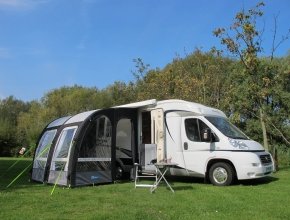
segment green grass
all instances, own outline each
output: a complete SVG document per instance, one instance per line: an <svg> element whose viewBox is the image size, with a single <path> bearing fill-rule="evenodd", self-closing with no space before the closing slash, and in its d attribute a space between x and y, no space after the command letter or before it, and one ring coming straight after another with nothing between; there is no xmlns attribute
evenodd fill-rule
<svg viewBox="0 0 290 220"><path fill-rule="evenodd" d="M238 219L289 219L290 215L290 168L285 168L270 177L253 181L244 181L233 186L225 187L216 187L209 184L204 184L202 180L193 178L175 179L169 180L173 184L174 194L165 187L159 187L155 193L151 194L148 188L134 188L134 183L130 182L124 182L116 184L110 184L69 189L61 187L57 187L52 195L50 194L54 186L28 182L28 176L27 171L8 188L6 186L26 167L31 163L31 159L22 159L0 158L0 219L120 219ZM8 171L6 170L19 159L19 162Z"/></svg>

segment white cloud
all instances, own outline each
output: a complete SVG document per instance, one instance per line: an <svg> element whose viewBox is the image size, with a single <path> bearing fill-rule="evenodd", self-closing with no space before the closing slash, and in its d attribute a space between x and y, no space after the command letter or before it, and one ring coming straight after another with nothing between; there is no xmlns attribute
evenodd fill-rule
<svg viewBox="0 0 290 220"><path fill-rule="evenodd" d="M46 3L50 0L0 0L0 9L9 9L24 10L28 10L33 9L39 5L45 3Z"/></svg>

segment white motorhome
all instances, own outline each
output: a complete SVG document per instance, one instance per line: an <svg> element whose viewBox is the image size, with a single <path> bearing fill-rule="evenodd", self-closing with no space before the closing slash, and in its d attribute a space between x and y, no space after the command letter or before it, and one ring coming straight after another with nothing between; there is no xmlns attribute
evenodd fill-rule
<svg viewBox="0 0 290 220"><path fill-rule="evenodd" d="M236 127L229 122L226 116L222 111L199 104L181 100L172 100L158 101L154 99L110 108L80 113L74 116L61 118L50 123L42 132L35 153L32 175L32 180L68 186L77 186L111 182L119 178L125 173L131 173L135 163L140 164L143 172L155 172L153 162L171 161L177 166L170 168L168 174L178 176L189 176L202 177L209 180L213 185L229 185L236 179L240 180L260 178L271 174L274 169L273 159L269 153L265 151L260 144L250 139Z"/></svg>
<svg viewBox="0 0 290 220"><path fill-rule="evenodd" d="M222 111L199 104L180 100L168 100L162 101L151 100L143 102L120 106L124 107L138 108L138 146L142 146L146 149L139 149L139 152L145 152L148 157L152 157L152 143L157 146L157 153L156 158L157 162L168 160L178 164L178 167L170 169L170 175L189 176L203 177L210 180L213 185L230 185L236 177L238 180L253 179L263 177L272 173L274 169L272 156L258 143L250 139L236 127L229 122L226 116ZM145 170L150 159L142 163ZM147 166L149 170L151 166Z"/></svg>

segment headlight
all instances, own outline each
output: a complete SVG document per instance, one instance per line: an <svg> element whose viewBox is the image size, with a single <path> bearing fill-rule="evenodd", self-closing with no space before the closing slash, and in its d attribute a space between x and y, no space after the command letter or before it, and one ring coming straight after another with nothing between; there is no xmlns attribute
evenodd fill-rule
<svg viewBox="0 0 290 220"><path fill-rule="evenodd" d="M244 142L233 139L230 139L229 137L229 143L234 147L242 150L246 150L250 149L248 147Z"/></svg>
<svg viewBox="0 0 290 220"><path fill-rule="evenodd" d="M260 165L260 163L252 163L252 166L255 167L259 167Z"/></svg>

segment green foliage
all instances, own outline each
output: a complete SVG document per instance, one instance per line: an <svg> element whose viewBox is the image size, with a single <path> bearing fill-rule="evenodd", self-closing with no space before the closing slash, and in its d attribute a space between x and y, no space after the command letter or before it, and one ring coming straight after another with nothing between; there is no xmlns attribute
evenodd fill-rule
<svg viewBox="0 0 290 220"><path fill-rule="evenodd" d="M42 130L48 123L48 121L52 120L49 115L48 111L49 110L44 108L41 104L35 101L30 102L30 107L27 112L23 112L19 115L18 120L17 133L19 137L22 137L22 143L24 143L26 147L30 146L34 147ZM31 153L35 152L31 149Z"/></svg>
<svg viewBox="0 0 290 220"><path fill-rule="evenodd" d="M262 49L262 31L257 30L257 20L263 16L263 12L261 8L265 5L261 2L251 9L247 11L242 11L237 13L233 24L227 29L223 28L219 28L214 31L214 35L220 38L222 45L225 45L228 51L239 58L239 64L235 66L234 72L230 75L230 83L228 89L228 102L225 104L232 117L236 122L240 121L244 122L249 134L256 134L257 130L255 127L258 123L253 123L255 120L260 122L260 126L262 129L264 147L272 152L276 159L276 164L278 164L278 160L276 156L276 146L278 142L290 148L289 136L289 117L290 113L289 108L289 65L286 60L274 59L273 55L275 48L274 46L270 58L261 58L258 56ZM281 61L284 63L282 66Z"/></svg>
<svg viewBox="0 0 290 220"><path fill-rule="evenodd" d="M7 98L6 99L0 100L0 155L4 156L4 155L8 156L13 154L14 156L15 148L21 149L21 144L22 144L17 135L15 135L17 131L18 121L17 122L18 116L20 113L27 111L29 105L11 96Z"/></svg>
<svg viewBox="0 0 290 220"><path fill-rule="evenodd" d="M41 102L44 107L49 111L48 113L55 118L78 113L82 111L85 111L94 109L101 108L106 105L106 101L103 96L99 94L99 91L95 88L87 88L75 85L71 87L62 87L59 89L53 90L48 93L42 98Z"/></svg>
<svg viewBox="0 0 290 220"><path fill-rule="evenodd" d="M263 12L261 8L265 5L262 1L253 8L246 11L242 11L237 13L234 21L232 25L228 29L222 28L218 28L214 30L213 34L221 39L221 43L226 46L229 51L233 54L239 57L241 61L247 70L252 74L255 72L259 62L257 56L262 50L260 37L261 33L257 29L256 25L258 18L263 17Z"/></svg>
<svg viewBox="0 0 290 220"><path fill-rule="evenodd" d="M223 85L229 73L229 67L233 62L232 60L218 56L216 52L212 51L204 53L198 49L184 58L176 58L172 63L167 65L163 70L149 70L142 80L139 80L138 89L138 99L141 100L153 98L162 99L170 99L174 98L197 102L212 106L219 107L222 105L221 101L223 98L224 89Z"/></svg>
<svg viewBox="0 0 290 220"><path fill-rule="evenodd" d="M18 128L18 132L19 136L24 137L23 140L27 145L35 147L35 144L42 130L48 123L57 118L65 116L77 114L77 113L90 110L103 108L111 106L109 95L106 91L100 91L95 88L87 88L75 85L71 87L61 87L60 89L56 89L49 92L42 98L40 102L35 101L31 102L30 106L29 111L19 114L18 120L19 122Z"/></svg>
<svg viewBox="0 0 290 220"><path fill-rule="evenodd" d="M112 85L108 86L105 90L106 94L108 94L108 98L110 101L110 105L109 105L106 107L113 106L114 106L128 103L136 101L136 88L134 84L132 83L127 84L123 82L119 82L117 81Z"/></svg>

